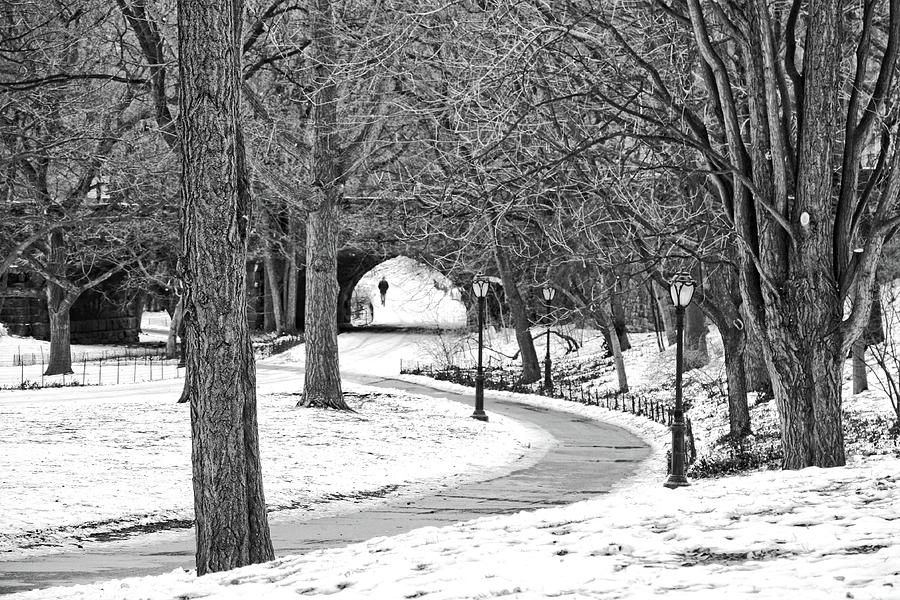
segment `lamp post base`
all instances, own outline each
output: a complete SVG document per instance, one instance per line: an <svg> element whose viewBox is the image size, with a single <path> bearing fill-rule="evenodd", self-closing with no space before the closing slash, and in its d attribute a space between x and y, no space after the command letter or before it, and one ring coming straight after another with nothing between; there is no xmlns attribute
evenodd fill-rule
<svg viewBox="0 0 900 600"><path fill-rule="evenodd" d="M685 477L677 477L671 474L668 479L664 484L664 487L671 489L682 487L690 486L690 484Z"/></svg>
<svg viewBox="0 0 900 600"><path fill-rule="evenodd" d="M471 416L471 418L481 421L487 422L488 421L488 417L486 413L482 410L476 410Z"/></svg>

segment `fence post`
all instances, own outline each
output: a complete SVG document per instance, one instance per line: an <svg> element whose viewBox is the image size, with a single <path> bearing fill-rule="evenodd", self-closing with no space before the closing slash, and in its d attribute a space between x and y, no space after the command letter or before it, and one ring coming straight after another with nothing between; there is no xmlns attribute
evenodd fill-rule
<svg viewBox="0 0 900 600"><path fill-rule="evenodd" d="M118 385L120 380L120 376L119 372L120 368L120 357L116 356L116 384Z"/></svg>
<svg viewBox="0 0 900 600"><path fill-rule="evenodd" d="M137 356L135 356L134 359L133 378L133 383L136 383L137 362Z"/></svg>
<svg viewBox="0 0 900 600"><path fill-rule="evenodd" d="M82 356L83 362L82 387L84 384L85 386L86 371L86 367L87 361L84 356Z"/></svg>
<svg viewBox="0 0 900 600"><path fill-rule="evenodd" d="M102 356L98 364L98 385L102 385L102 365L103 359Z"/></svg>

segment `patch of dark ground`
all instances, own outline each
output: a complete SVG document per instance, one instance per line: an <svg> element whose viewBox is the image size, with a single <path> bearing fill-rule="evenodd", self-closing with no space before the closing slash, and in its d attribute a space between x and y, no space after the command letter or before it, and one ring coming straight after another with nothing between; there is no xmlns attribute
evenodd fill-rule
<svg viewBox="0 0 900 600"><path fill-rule="evenodd" d="M19 549L30 549L54 547L63 547L69 545L80 547L82 543L120 541L143 534L177 530L190 529L194 527L194 519L164 519L159 521L124 524L118 520L95 521L68 527L28 531L22 535L35 541L19 544ZM349 493L332 493L323 495L320 500L325 502L342 501L355 502L386 497L400 489L401 485L389 484L375 489L354 491ZM289 510L308 509L311 503L306 499L268 507L268 514ZM60 536L67 541L60 544Z"/></svg>
<svg viewBox="0 0 900 600"><path fill-rule="evenodd" d="M704 547L698 547L676 555L683 561L680 566L689 566L709 564L737 564L749 561L758 561L779 558L791 555L795 553L775 548L733 552L720 552Z"/></svg>
<svg viewBox="0 0 900 600"><path fill-rule="evenodd" d="M677 556L683 561L680 566L689 566L709 564L738 564L750 561L760 561L795 556L795 552L773 548L746 551L730 552L718 552L702 546L682 553ZM889 546L884 544L871 544L845 548L837 551L828 553L827 555L839 555L872 554Z"/></svg>

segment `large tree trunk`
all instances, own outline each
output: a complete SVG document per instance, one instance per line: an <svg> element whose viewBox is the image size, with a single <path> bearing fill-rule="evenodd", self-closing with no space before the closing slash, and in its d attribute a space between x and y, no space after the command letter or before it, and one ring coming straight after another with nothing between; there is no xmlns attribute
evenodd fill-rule
<svg viewBox="0 0 900 600"><path fill-rule="evenodd" d="M340 162L337 127L337 86L332 76L338 57L335 36L335 14L330 0L314 0L310 13L311 56L314 63L322 65L316 71L311 130L312 150L311 178L315 183L315 197L306 200L310 205L306 226L306 266L305 331L306 365L303 403L307 406L320 406L344 410L349 409L343 398L340 377L338 350L337 306L339 291L337 276L337 252L339 225L337 208L342 192L345 172Z"/></svg>
<svg viewBox="0 0 900 600"><path fill-rule="evenodd" d="M778 361L770 364L770 374L782 429L782 443L784 451L784 468L795 469L811 466L837 466L845 462L840 408L841 402L840 376L844 360L825 335L821 341L803 345L796 337L785 336L784 343L786 347L777 348Z"/></svg>
<svg viewBox="0 0 900 600"><path fill-rule="evenodd" d="M728 396L730 435L734 440L748 435L751 431L749 408L747 398L747 385L744 360L744 355L746 347L744 331L731 327L719 328L723 340Z"/></svg>
<svg viewBox="0 0 900 600"><path fill-rule="evenodd" d="M762 345L758 337L747 330L745 340L744 364L748 391L755 392L771 397L773 393L772 387Z"/></svg>
<svg viewBox="0 0 900 600"><path fill-rule="evenodd" d="M71 360L70 337L70 304L64 301L58 302L48 302L48 309L50 324L50 343L49 362L44 374L48 375L69 374L73 373Z"/></svg>
<svg viewBox="0 0 900 600"><path fill-rule="evenodd" d="M527 317L525 304L519 291L515 277L507 254L507 250L499 239L495 238L494 243L494 254L503 285L505 295L514 327L522 363L521 383L532 383L541 379L541 370L530 330L530 324Z"/></svg>
<svg viewBox="0 0 900 600"><path fill-rule="evenodd" d="M835 235L835 174L841 171L835 152L835 130L840 106L841 24L842 4L836 0L810 3L803 59L803 103L798 109L802 127L798 135L794 211L795 218L805 212L810 221L796 228L796 241L787 241L776 224L769 223L761 231L759 254L768 275L775 278L776 291L761 285L761 296L745 280L742 285L746 305L761 307L764 313L756 329L764 331L766 357L781 421L784 468L795 469L811 466L829 467L845 465L841 412L841 376L847 351L842 324L843 302L835 273L842 268L843 257L836 257L835 248L840 246ZM766 149L757 145L753 176L758 185L761 201L782 202L771 185L775 163L757 155ZM745 270L750 272L751 258L744 257ZM765 115L756 119L756 123L765 123Z"/></svg>
<svg viewBox="0 0 900 600"><path fill-rule="evenodd" d="M49 363L44 375L68 374L72 372L70 341L70 309L77 296L74 292L67 294L66 290L52 281L47 281L47 305L50 322L50 352ZM67 252L65 237L62 229L54 229L49 236L49 250L48 271L61 280L65 279L65 271Z"/></svg>
<svg viewBox="0 0 900 600"><path fill-rule="evenodd" d="M280 289L275 261L271 250L266 253L264 260L264 264L266 279L265 287L268 301L271 303L273 319L272 328L277 335L281 335L285 328L283 318Z"/></svg>
<svg viewBox="0 0 900 600"><path fill-rule="evenodd" d="M185 329L188 348L185 389L190 406L191 419L197 575L224 570L274 559L264 500L257 431L255 369L246 314L246 252L252 212L239 124L240 52L242 11L240 0L216 4L197 0L178 0L178 21L181 93L182 195L183 200L182 247Z"/></svg>
<svg viewBox="0 0 900 600"><path fill-rule="evenodd" d="M319 406L345 410L349 408L343 400L339 364L337 320L336 316L339 288L336 274L337 266L337 239L338 235L337 210L331 202L326 202L320 209L309 213L307 223L307 255L305 313L305 334L306 360L303 404L307 406Z"/></svg>

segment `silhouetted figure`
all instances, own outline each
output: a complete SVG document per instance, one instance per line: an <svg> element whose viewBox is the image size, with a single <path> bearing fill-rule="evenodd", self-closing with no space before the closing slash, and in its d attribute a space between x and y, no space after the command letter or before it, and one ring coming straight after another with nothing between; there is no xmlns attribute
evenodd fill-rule
<svg viewBox="0 0 900 600"><path fill-rule="evenodd" d="M383 306L385 305L386 295L389 285L385 278L382 278L378 285L379 291L380 291L381 305Z"/></svg>

